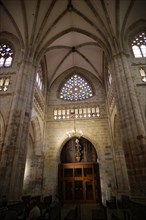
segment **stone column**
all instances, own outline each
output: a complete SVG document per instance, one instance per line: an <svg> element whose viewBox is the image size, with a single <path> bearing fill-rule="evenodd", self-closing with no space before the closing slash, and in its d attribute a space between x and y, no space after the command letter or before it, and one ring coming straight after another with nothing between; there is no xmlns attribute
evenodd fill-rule
<svg viewBox="0 0 146 220"><path fill-rule="evenodd" d="M0 170L0 195L6 195L10 201L11 200L16 201L20 199L22 191L23 183L24 170L26 158L27 139L30 119L31 113L31 109L33 98L34 83L35 75L35 68L32 64L32 62L24 61L21 65L18 72L16 87L13 98L12 105L10 112L10 116L8 122L4 141L3 146L1 161Z"/></svg>
<svg viewBox="0 0 146 220"><path fill-rule="evenodd" d="M141 113L137 95L135 90L134 83L132 78L132 74L130 71L130 66L129 61L127 55L122 52L113 56L113 69L114 67L113 79L116 92L116 100L119 116L120 121L123 144L126 162L131 191L131 197L140 197L145 195L146 199L146 143L145 134L146 130L144 121Z"/></svg>

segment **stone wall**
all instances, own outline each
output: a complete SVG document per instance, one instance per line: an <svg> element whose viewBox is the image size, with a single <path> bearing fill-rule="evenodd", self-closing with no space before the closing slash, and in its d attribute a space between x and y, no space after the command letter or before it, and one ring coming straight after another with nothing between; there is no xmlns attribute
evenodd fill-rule
<svg viewBox="0 0 146 220"><path fill-rule="evenodd" d="M113 155L111 146L111 142L109 124L107 113L105 98L105 92L102 86L98 80L92 75L90 75L90 82L93 84L95 96L87 101L77 103L71 102L67 102L63 101L58 98L58 91L60 84L60 82L64 81L70 72L66 73L57 80L56 80L49 91L48 108L47 118L46 123L45 138L44 157L45 155L44 172L44 179L43 192L45 195L51 194L55 194L57 190L58 186L58 165L60 162L60 154L62 149L64 145L69 139L67 132L71 131L74 127L74 122L77 129L83 131L83 137L90 141L92 143L96 150L98 158L100 174L102 195L102 199L104 203L108 199L112 196L112 188L116 188L113 160ZM100 116L97 118L80 119L76 119L54 120L53 113L54 108L73 108L83 106L91 106L93 105L99 105L100 109ZM86 71L85 75L88 79L89 75Z"/></svg>

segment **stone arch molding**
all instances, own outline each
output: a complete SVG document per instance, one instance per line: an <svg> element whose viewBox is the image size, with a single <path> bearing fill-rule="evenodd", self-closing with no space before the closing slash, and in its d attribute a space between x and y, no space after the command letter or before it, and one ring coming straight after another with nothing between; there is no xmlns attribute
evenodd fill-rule
<svg viewBox="0 0 146 220"><path fill-rule="evenodd" d="M23 188L24 194L28 194L32 195L41 194L42 188L43 165L44 161L43 160L42 137L40 125L39 121L37 117L34 117L31 122L29 131L27 155L26 160L25 170L24 179L24 186Z"/></svg>
<svg viewBox="0 0 146 220"><path fill-rule="evenodd" d="M100 147L101 147L98 141L92 138L91 140L90 135L84 134L83 137L87 140L94 146L97 156L97 161L95 162L100 163L100 158L101 160L100 155ZM68 138L65 132L63 136L62 135L62 140L60 144L57 149L56 155L56 159L57 163L60 163L60 155L62 150L64 146L70 139L69 136Z"/></svg>
<svg viewBox="0 0 146 220"><path fill-rule="evenodd" d="M137 21L130 26L129 27L125 33L123 40L123 46L126 50L126 51L130 53L131 50L130 45L130 40L138 33L142 31L146 31L146 20L142 19L141 19Z"/></svg>
<svg viewBox="0 0 146 220"><path fill-rule="evenodd" d="M86 150L89 150L88 155L90 152L94 154L89 158L87 158L87 155L83 155L83 157L81 161L82 162L92 162L97 163L95 162L99 163L99 159L98 150L95 143L91 143L93 142L86 137L82 137L78 140L80 140L80 143L82 147L82 153L85 154L86 154ZM70 150L72 151L70 157L71 161L66 161L70 163L71 162L76 162L72 156L74 156L75 152L75 143L74 143L77 138L75 135L74 137L68 138L63 142L59 150L58 155L59 161L62 163L63 162L61 156L62 158L62 154L66 152L66 149L64 148L68 147L68 143L72 142L71 143L71 144L73 148L73 149ZM88 147L91 149L87 149L88 145L88 142L90 146ZM83 145L85 144L86 146ZM85 147L86 149L83 148Z"/></svg>
<svg viewBox="0 0 146 220"><path fill-rule="evenodd" d="M50 86L50 88L58 81L62 82L59 87L60 90L61 85L64 82L70 77L75 73L73 72L75 72L85 78L93 88L93 89L95 93L95 88L98 80L99 83L100 81L100 79L97 80L97 78L95 78L94 74L93 74L87 70L83 68L77 66L73 66L75 67L72 67L66 70L59 75ZM91 74L93 78L94 76L94 80L91 79ZM100 84L101 86L102 88L102 84Z"/></svg>
<svg viewBox="0 0 146 220"><path fill-rule="evenodd" d="M43 144L42 137L41 128L39 120L37 117L34 117L31 122L31 130L33 133L33 138L35 149L35 154L37 155L41 155L43 151L43 146L42 142Z"/></svg>
<svg viewBox="0 0 146 220"><path fill-rule="evenodd" d="M57 81L64 81L71 76L75 72L83 77L91 84L93 88L95 88L97 83L98 83L101 89L103 90L104 87L100 76L95 76L95 74L89 71L88 70L78 66L73 66L75 67L69 67L71 68L67 69L59 75L57 76L54 75L53 78L49 84L49 88L51 89L52 88L54 84L56 84ZM93 77L94 79L94 80L92 79Z"/></svg>
<svg viewBox="0 0 146 220"><path fill-rule="evenodd" d="M100 103L102 98L103 103L104 102L106 97L104 88L100 81L101 80L98 80L96 76L90 72L82 68L75 66L77 67L73 67L63 72L58 76L50 86L50 90L49 90L51 95L50 95L49 99L54 101L57 100L57 103L65 103L63 104L67 103L63 101L59 98L58 97L59 91L63 83L66 82L67 78L69 78L72 74L73 76L74 71L78 73L87 80L90 85L92 86L94 94L90 99L90 101L97 102L98 102L98 98L100 97ZM88 102L86 99L85 102Z"/></svg>

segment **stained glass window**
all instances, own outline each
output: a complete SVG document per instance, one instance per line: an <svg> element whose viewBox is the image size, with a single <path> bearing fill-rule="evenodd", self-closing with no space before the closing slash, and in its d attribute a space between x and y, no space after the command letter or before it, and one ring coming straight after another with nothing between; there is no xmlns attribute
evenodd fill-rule
<svg viewBox="0 0 146 220"><path fill-rule="evenodd" d="M141 33L135 36L131 43L133 52L135 58L139 58L146 57L146 33L144 32Z"/></svg>
<svg viewBox="0 0 146 220"><path fill-rule="evenodd" d="M0 77L0 91L2 91L6 92L8 89L8 87L10 83L10 77Z"/></svg>
<svg viewBox="0 0 146 220"><path fill-rule="evenodd" d="M36 84L39 89L39 90L43 92L44 91L43 78L42 67L40 64L39 67L36 73Z"/></svg>
<svg viewBox="0 0 146 220"><path fill-rule="evenodd" d="M93 96L93 91L91 87L88 82L84 78L77 74L74 74L67 80L61 88L60 93L60 98L64 100L71 101L79 101L87 99Z"/></svg>
<svg viewBox="0 0 146 220"><path fill-rule="evenodd" d="M13 52L12 48L8 45L4 43L0 43L0 67L7 67L11 66L13 58Z"/></svg>
<svg viewBox="0 0 146 220"><path fill-rule="evenodd" d="M145 83L146 83L146 68L142 67L141 67L139 71L141 76L141 80Z"/></svg>
<svg viewBox="0 0 146 220"><path fill-rule="evenodd" d="M92 107L83 107L77 108L79 107L69 109L65 108L64 109L60 108L58 108L54 109L54 119L57 120L76 118L76 119L91 118L99 118L101 115L100 111L99 106L94 106Z"/></svg>

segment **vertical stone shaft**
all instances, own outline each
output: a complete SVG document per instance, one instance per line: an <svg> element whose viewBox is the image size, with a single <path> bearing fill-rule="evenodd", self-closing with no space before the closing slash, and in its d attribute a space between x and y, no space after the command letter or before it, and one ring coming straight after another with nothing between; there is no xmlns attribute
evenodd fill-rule
<svg viewBox="0 0 146 220"><path fill-rule="evenodd" d="M34 75L34 68L30 62L24 61L21 65L18 73L15 93L13 99L10 116L9 118L5 136L3 146L3 150L1 159L0 174L0 195L4 194L7 195L10 200L18 200L20 196L20 192L22 189L24 170L25 163L26 157L27 137L29 126L30 119L31 109L30 107L33 99Z"/></svg>
<svg viewBox="0 0 146 220"><path fill-rule="evenodd" d="M24 175L26 159L26 147L28 146L27 142L29 130L29 126L31 117L31 113L33 102L35 82L35 68L31 64L28 64L28 69L26 73L26 74L28 74L27 80L29 81L25 84L27 85L26 91L27 89L27 93L26 98L27 96L26 104L23 121L21 129L23 130L21 131L20 132L21 136L19 140L19 144L17 144L18 148L18 151L16 155L15 153L15 158L14 162L12 175L11 180L11 184L9 194L11 199L13 200L17 200L21 197L22 193L23 183L24 179ZM19 173L19 175L20 175L18 179L17 178ZM17 184L16 183L16 178L17 180ZM16 197L17 194L17 199Z"/></svg>
<svg viewBox="0 0 146 220"><path fill-rule="evenodd" d="M118 54L113 57L113 62L115 71L114 73L114 77L116 93L116 98L117 106L119 114L120 121L122 134L123 144L128 173L132 195L138 191L142 195L146 189L146 172L145 168L146 164L146 141L143 137L139 142L137 136L145 137L145 127L144 123L140 109L137 96L131 74L129 62L127 56L123 52Z"/></svg>

